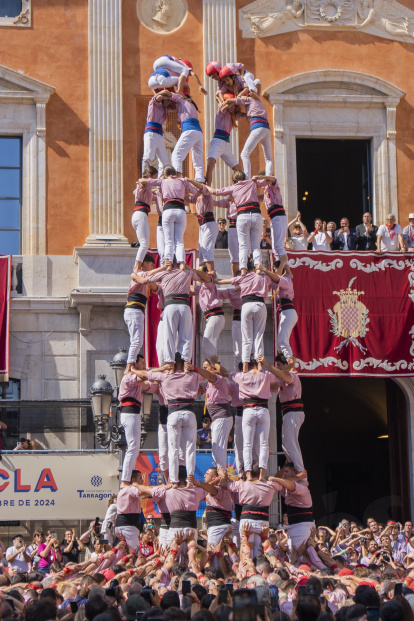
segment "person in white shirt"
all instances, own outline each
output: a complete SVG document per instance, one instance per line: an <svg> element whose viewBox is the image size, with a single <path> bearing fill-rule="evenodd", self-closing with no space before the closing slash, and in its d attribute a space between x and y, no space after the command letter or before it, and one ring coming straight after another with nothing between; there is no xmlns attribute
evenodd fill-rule
<svg viewBox="0 0 414 621"><path fill-rule="evenodd" d="M31 562L30 549L25 544L22 535L16 535L12 540L13 546L9 547L6 552L6 559L9 565L18 571L18 573L25 573L30 571L31 566Z"/></svg>
<svg viewBox="0 0 414 621"><path fill-rule="evenodd" d="M409 224L403 230L403 239L405 248L408 252L413 253L414 251L414 213L409 213Z"/></svg>
<svg viewBox="0 0 414 621"><path fill-rule="evenodd" d="M379 227L377 237L377 251L380 255L384 252L398 252L399 250L404 253L406 252L403 239L403 232L400 225L396 223L396 216L390 213L386 218L386 223Z"/></svg>
<svg viewBox="0 0 414 621"><path fill-rule="evenodd" d="M326 223L319 218L314 221L315 231L311 233L307 240L308 243L312 243L313 251L330 251L333 240L333 233L328 232Z"/></svg>
<svg viewBox="0 0 414 621"><path fill-rule="evenodd" d="M301 214L298 210L296 217L288 224L288 228L290 233L290 238L288 239L288 243L290 240L290 248L295 251L303 251L307 250L308 244L308 238L309 234L305 226L301 220Z"/></svg>

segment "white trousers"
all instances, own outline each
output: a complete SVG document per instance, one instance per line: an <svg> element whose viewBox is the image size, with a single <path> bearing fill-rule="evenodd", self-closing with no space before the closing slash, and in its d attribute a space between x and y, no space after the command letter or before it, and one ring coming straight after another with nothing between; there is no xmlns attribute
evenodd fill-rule
<svg viewBox="0 0 414 621"><path fill-rule="evenodd" d="M207 543L215 546L219 544L226 535L227 533L231 532L231 524L225 524L223 525L211 526L207 528Z"/></svg>
<svg viewBox="0 0 414 621"><path fill-rule="evenodd" d="M202 263L206 261L214 261L214 253L215 245L218 233L218 226L216 222L208 222L199 227L199 262Z"/></svg>
<svg viewBox="0 0 414 621"><path fill-rule="evenodd" d="M258 355L264 355L263 337L266 325L267 311L265 304L261 302L246 302L242 305L241 316L242 348L242 362L250 362L250 359L254 344L254 358L257 359Z"/></svg>
<svg viewBox="0 0 414 621"><path fill-rule="evenodd" d="M210 361L212 356L217 356L217 344L221 333L225 325L225 319L224 315L215 315L217 316L212 316L206 319L205 324L204 332L202 340L202 352L204 357Z"/></svg>
<svg viewBox="0 0 414 621"><path fill-rule="evenodd" d="M288 226L287 225L287 215L280 215L282 216L277 216L270 220L271 236L273 254L274 254L276 260L281 257L286 256L286 250L284 246Z"/></svg>
<svg viewBox="0 0 414 621"><path fill-rule="evenodd" d="M169 529L165 528L160 528L159 533L158 540L159 546L162 551L166 550L170 545L170 538Z"/></svg>
<svg viewBox="0 0 414 621"><path fill-rule="evenodd" d="M160 468L163 472L168 469L168 437L167 424L158 424L158 442L159 462ZM179 449L179 465L185 465L185 444L182 437L182 443Z"/></svg>
<svg viewBox="0 0 414 621"><path fill-rule="evenodd" d="M213 138L210 143L207 159L213 159L217 162L220 157L231 169L238 165L239 161L232 151L231 147L231 143L226 141L219 138Z"/></svg>
<svg viewBox="0 0 414 621"><path fill-rule="evenodd" d="M232 320L232 332L233 348L234 370L238 373L238 365L241 360L242 348L242 340L241 321L236 321Z"/></svg>
<svg viewBox="0 0 414 621"><path fill-rule="evenodd" d="M227 467L227 453L228 437L233 426L233 419L231 416L226 418L220 418L211 422L211 432L212 454L216 467L225 471Z"/></svg>
<svg viewBox="0 0 414 621"><path fill-rule="evenodd" d="M305 415L303 411L292 412L288 412L283 416L282 429L282 449L288 461L293 463L296 471L301 473L304 469L303 459L299 443L299 432L305 418Z"/></svg>
<svg viewBox="0 0 414 621"><path fill-rule="evenodd" d="M240 213L237 217L236 225L239 244L239 257L240 269L247 268L247 261L250 248L253 255L254 265L261 264L261 254L260 245L263 223L261 213Z"/></svg>
<svg viewBox="0 0 414 621"><path fill-rule="evenodd" d="M245 408L243 413L242 422L243 442L244 440L243 451L243 459L245 471L252 471L253 451L255 436L257 435L259 439L259 468L267 469L269 454L269 443L270 421L269 409L262 407L258 408Z"/></svg>
<svg viewBox="0 0 414 621"><path fill-rule="evenodd" d="M150 236L150 232L148 220L148 216L145 212L139 211L134 211L131 222L136 234L139 245L136 256L136 261L140 261L142 262L149 247Z"/></svg>
<svg viewBox="0 0 414 621"><path fill-rule="evenodd" d="M234 424L234 440L235 458L238 475L241 475L243 471L243 435L242 424L243 416L236 416ZM253 446L253 463L258 461L260 449L259 436L260 435L256 434L254 439Z"/></svg>
<svg viewBox="0 0 414 621"><path fill-rule="evenodd" d="M124 320L128 328L130 339L130 344L128 354L128 364L135 363L139 352L143 344L144 326L144 314L141 310L132 308L125 308L124 313Z"/></svg>
<svg viewBox="0 0 414 621"><path fill-rule="evenodd" d="M140 533L138 529L134 526L122 526L115 528L115 533L117 537L124 537L128 546L130 547L130 553L135 552L139 546L139 537Z"/></svg>
<svg viewBox="0 0 414 621"><path fill-rule="evenodd" d="M237 228L228 228L228 249L231 263L239 263L239 243L238 239Z"/></svg>
<svg viewBox="0 0 414 621"><path fill-rule="evenodd" d="M160 260L160 264L162 265L164 264L165 256L165 243L163 227L161 226L157 226L156 236L157 250Z"/></svg>
<svg viewBox="0 0 414 621"><path fill-rule="evenodd" d="M165 363L165 351L164 347L165 343L164 328L164 324L163 319L160 319L157 330L156 345L156 350L158 361L158 365L161 366Z"/></svg>
<svg viewBox="0 0 414 621"><path fill-rule="evenodd" d="M182 441L185 443L185 463L187 471L187 475L194 474L196 459L196 446L197 428L196 417L194 413L190 411L177 411L169 414L167 421L167 429L169 448L169 475L171 483L178 483L179 451Z"/></svg>
<svg viewBox="0 0 414 621"><path fill-rule="evenodd" d="M262 552L262 543L261 539L262 527L264 526L268 527L270 522L263 520L252 520L240 519L240 536L243 534L242 525L246 522L250 522L250 527L251 533L249 536L248 541L251 547L251 558L253 559Z"/></svg>
<svg viewBox="0 0 414 621"><path fill-rule="evenodd" d="M176 171L182 173L183 161L191 150L192 156L192 161L195 173L195 180L201 182L205 181L204 172L203 145L203 134L200 130L191 129L183 132L180 137L175 146L171 156L172 164Z"/></svg>
<svg viewBox="0 0 414 621"><path fill-rule="evenodd" d="M124 428L127 446L123 463L122 476L121 481L130 481L132 473L135 467L136 461L138 457L140 449L141 431L141 414L125 413L121 413L120 420L122 427Z"/></svg>
<svg viewBox="0 0 414 621"><path fill-rule="evenodd" d="M185 260L184 236L187 220L185 209L176 209L174 208L163 211L162 220L162 225L164 236L164 258L172 262L174 253L178 262L184 262Z"/></svg>
<svg viewBox="0 0 414 621"><path fill-rule="evenodd" d="M241 153L241 159L243 164L243 168L247 178L251 178L251 169L250 156L256 146L260 143L262 147L265 159L265 169L266 175L273 175L272 145L270 129L265 127L263 128L252 129Z"/></svg>
<svg viewBox="0 0 414 621"><path fill-rule="evenodd" d="M240 521L235 519L236 518L231 518L231 524L232 532L231 539L234 544L239 548L240 548Z"/></svg>
<svg viewBox="0 0 414 621"><path fill-rule="evenodd" d="M168 56L164 55L154 61L153 65L154 73L157 69L162 68L166 69L168 71L182 75L188 76L190 68L182 65L172 60Z"/></svg>
<svg viewBox="0 0 414 621"><path fill-rule="evenodd" d="M193 335L194 329L191 311L189 306L181 304L171 304L166 306L163 312L163 329L165 345L164 346L164 362L174 362L175 358L175 353L179 352L184 361L191 361L193 353Z"/></svg>
<svg viewBox="0 0 414 621"><path fill-rule="evenodd" d="M288 534L287 546L288 548L288 554L289 558L293 554L308 540L311 535L312 531L315 527L315 522L302 522L302 523L286 526L284 527Z"/></svg>
<svg viewBox="0 0 414 621"><path fill-rule="evenodd" d="M143 140L144 143L142 165L142 172L151 165L156 157L158 160L158 170L159 178L162 174L163 168L170 163L168 153L165 145L164 136L154 132L145 132Z"/></svg>
<svg viewBox="0 0 414 621"><path fill-rule="evenodd" d="M298 316L295 309L288 309L279 313L279 317L277 341L277 349L282 352L286 359L292 358L292 350L290 344L290 339L291 333L298 320Z"/></svg>

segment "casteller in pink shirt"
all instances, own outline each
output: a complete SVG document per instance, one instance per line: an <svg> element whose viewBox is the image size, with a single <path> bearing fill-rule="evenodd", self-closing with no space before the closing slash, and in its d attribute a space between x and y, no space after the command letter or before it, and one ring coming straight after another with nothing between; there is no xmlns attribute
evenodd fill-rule
<svg viewBox="0 0 414 621"><path fill-rule="evenodd" d="M275 378L273 374L268 371L261 371L254 369L246 373L238 372L240 373L230 373L228 379L238 384L239 388L239 393L240 399L247 399L253 397L257 397L263 399L269 399L271 396L271 385Z"/></svg>

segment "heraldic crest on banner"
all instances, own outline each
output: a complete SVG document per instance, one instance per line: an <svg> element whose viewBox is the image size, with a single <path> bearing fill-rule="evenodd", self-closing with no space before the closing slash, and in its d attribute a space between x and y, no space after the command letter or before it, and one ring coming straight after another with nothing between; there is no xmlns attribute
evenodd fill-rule
<svg viewBox="0 0 414 621"><path fill-rule="evenodd" d="M342 348L351 344L359 348L363 354L368 350L358 341L358 338L364 338L369 329L367 326L370 320L368 316L369 311L363 303L358 298L365 293L356 289L350 289L357 277L353 277L349 283L346 289L342 289L338 292L336 291L332 292L340 297L339 301L335 305L333 309L328 309L328 313L330 317L331 331L337 337L345 338L335 350L339 353Z"/></svg>

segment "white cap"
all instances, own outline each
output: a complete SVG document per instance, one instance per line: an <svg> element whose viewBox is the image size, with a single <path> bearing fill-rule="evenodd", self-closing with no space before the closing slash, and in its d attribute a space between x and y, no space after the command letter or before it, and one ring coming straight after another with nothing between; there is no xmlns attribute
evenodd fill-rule
<svg viewBox="0 0 414 621"><path fill-rule="evenodd" d="M410 219L414 219L414 213L410 213L408 217Z"/></svg>

